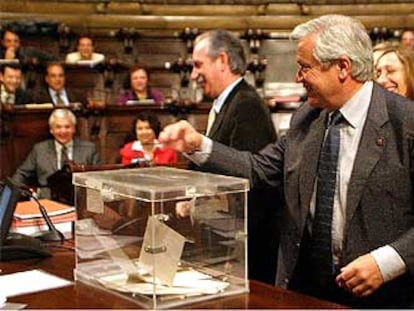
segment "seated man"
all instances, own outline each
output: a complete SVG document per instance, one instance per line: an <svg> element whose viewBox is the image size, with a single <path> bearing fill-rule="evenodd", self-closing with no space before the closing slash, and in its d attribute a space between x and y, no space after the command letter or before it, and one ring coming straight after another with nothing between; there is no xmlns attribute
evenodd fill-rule
<svg viewBox="0 0 414 311"><path fill-rule="evenodd" d="M65 87L66 81L65 72L64 68L62 64L58 62L47 63L46 69L46 73L45 77L46 87L39 90L33 96L34 102L39 103L52 103L56 106L68 106L72 103L78 103L85 104L85 96L84 96L75 90L69 89Z"/></svg>
<svg viewBox="0 0 414 311"><path fill-rule="evenodd" d="M36 48L32 47L22 47L20 43L20 38L18 34L13 29L7 28L2 31L1 43L0 50L0 58L3 59L13 60L13 59L17 60L22 63L31 63L35 64L44 65L48 62L57 60L56 57L46 52Z"/></svg>
<svg viewBox="0 0 414 311"><path fill-rule="evenodd" d="M0 104L17 105L23 105L28 104L32 102L30 96L26 91L21 88L22 78L22 72L21 67L17 64L8 64L1 66L0 77Z"/></svg>
<svg viewBox="0 0 414 311"><path fill-rule="evenodd" d="M104 61L105 57L103 54L94 52L94 47L93 42L91 38L87 36L81 36L78 40L77 48L77 52L74 52L67 54L66 59L66 63L77 63L80 61L90 61L95 63L99 63Z"/></svg>
<svg viewBox="0 0 414 311"><path fill-rule="evenodd" d="M61 168L68 161L72 161L76 163L91 165L100 163L99 156L93 143L74 138L76 122L76 117L69 109L57 109L52 112L49 118L50 133L53 135L54 139L46 140L35 145L32 150L23 163L16 171L12 178L15 182L24 184L35 185L39 187L39 196L43 198L51 198L50 188L48 187L47 178Z"/></svg>

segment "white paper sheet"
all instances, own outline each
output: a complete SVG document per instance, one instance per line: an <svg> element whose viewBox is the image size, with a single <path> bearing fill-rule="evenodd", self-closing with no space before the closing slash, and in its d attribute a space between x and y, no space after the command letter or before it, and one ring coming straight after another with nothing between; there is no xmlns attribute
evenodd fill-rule
<svg viewBox="0 0 414 311"><path fill-rule="evenodd" d="M67 286L72 284L72 282L68 280L61 278L45 272L41 270L29 270L29 271L7 274L0 276L0 282L1 294L7 297L17 296L18 295L36 292L56 288Z"/></svg>

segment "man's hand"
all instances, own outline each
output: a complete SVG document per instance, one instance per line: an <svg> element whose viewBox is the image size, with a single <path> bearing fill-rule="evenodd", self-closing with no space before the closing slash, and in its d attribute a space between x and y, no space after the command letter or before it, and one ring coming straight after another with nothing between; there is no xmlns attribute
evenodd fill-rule
<svg viewBox="0 0 414 311"><path fill-rule="evenodd" d="M379 288L384 282L381 272L374 259L371 254L367 254L357 258L346 266L341 269L341 273L336 277L336 281L339 286L347 290L356 296L361 297L367 296L371 294Z"/></svg>
<svg viewBox="0 0 414 311"><path fill-rule="evenodd" d="M15 59L16 57L16 51L14 47L10 47L5 51L4 56L4 58L7 59Z"/></svg>
<svg viewBox="0 0 414 311"><path fill-rule="evenodd" d="M174 124L166 126L160 134L158 138L159 142L178 151L182 152L191 153L195 151L199 150L202 142L202 135L195 130L187 121L182 120Z"/></svg>

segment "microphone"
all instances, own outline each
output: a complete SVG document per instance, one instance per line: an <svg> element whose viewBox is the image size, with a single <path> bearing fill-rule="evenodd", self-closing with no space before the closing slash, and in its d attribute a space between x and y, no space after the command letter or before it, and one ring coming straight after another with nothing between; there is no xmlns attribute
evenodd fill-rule
<svg viewBox="0 0 414 311"><path fill-rule="evenodd" d="M47 224L48 230L37 232L31 236L42 241L48 242L57 241L63 242L65 239L64 235L55 227L48 214L45 208L33 193L32 189L27 186L21 183L19 186L23 195L29 196L31 198L36 202L41 213L43 218Z"/></svg>

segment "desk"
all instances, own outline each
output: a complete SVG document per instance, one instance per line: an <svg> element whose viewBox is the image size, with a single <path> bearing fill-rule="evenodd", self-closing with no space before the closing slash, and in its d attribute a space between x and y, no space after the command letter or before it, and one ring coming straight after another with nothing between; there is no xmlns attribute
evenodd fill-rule
<svg viewBox="0 0 414 311"><path fill-rule="evenodd" d="M91 308L112 309L122 309L139 308L139 305L108 292L88 286L82 283L77 282L70 286L36 293L23 295L9 298L8 302L23 303L27 304L29 309L87 309ZM191 305L180 307L190 309L196 308L221 309L239 309L292 308L346 308L339 305L264 284L258 282L250 281L250 293L243 294L214 299ZM32 269L41 269L67 279L73 280L74 256L74 252L67 250L56 250L53 257L45 259L35 259L0 263L1 273L10 273Z"/></svg>

